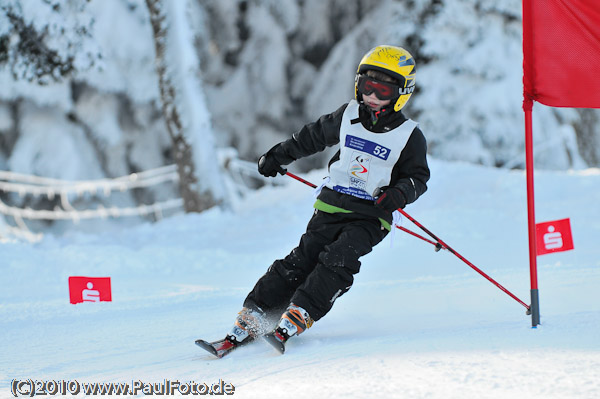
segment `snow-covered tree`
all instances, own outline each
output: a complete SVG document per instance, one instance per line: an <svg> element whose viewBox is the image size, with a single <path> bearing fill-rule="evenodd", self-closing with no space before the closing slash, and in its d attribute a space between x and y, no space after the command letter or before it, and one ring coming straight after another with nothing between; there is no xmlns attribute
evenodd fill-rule
<svg viewBox="0 0 600 399"><path fill-rule="evenodd" d="M94 66L102 55L92 36L94 18L87 10L87 1L77 1L66 3L62 1L30 1L4 0L0 5L0 65L8 68L13 80L24 80L44 85L71 77L75 71L84 71Z"/></svg>
<svg viewBox="0 0 600 399"><path fill-rule="evenodd" d="M189 25L185 1L147 0L154 34L156 60L163 114L170 135L173 141L174 157L178 167L180 178L180 187L186 211L202 211L222 201L225 197L216 154L210 121L199 81L199 62L193 44L194 36Z"/></svg>
<svg viewBox="0 0 600 399"><path fill-rule="evenodd" d="M226 198L220 190L230 184L228 177L216 169L216 152L230 146L244 159L252 161L278 141L285 139L302 126L354 97L354 74L361 56L373 46L384 43L404 46L417 58L417 90L404 112L419 122L428 139L431 156L510 168L523 167L524 131L522 101L521 5L519 0L215 0L149 1L164 4L165 42L158 53L147 0L0 0L0 169L64 179L90 179L119 176L178 162L185 182L191 182L193 191L207 195L206 205ZM561 169L600 165L599 111L593 110L555 109L536 104L534 113L535 167ZM142 189L121 196L119 204L129 206L179 195L177 186ZM296 163L301 170L324 166L327 153ZM14 197L14 205L39 205L40 199ZM156 61L164 61L163 75L157 73ZM193 162L195 169L182 166L185 159ZM197 197L189 203L191 209L201 202Z"/></svg>
<svg viewBox="0 0 600 399"><path fill-rule="evenodd" d="M154 48L148 10L143 0L116 0L99 2L34 0L23 1L3 0L0 4L0 121L0 167L5 170L67 180L85 180L121 176L173 163L171 145L159 107L158 81L154 65ZM162 201L178 194L175 186L166 183L150 188L142 188L105 197L102 192L82 193L72 204L87 206L113 206L130 207ZM57 198L0 193L3 200L14 206L29 206L36 209L52 209ZM54 223L54 229L73 224Z"/></svg>
<svg viewBox="0 0 600 399"><path fill-rule="evenodd" d="M456 0L446 2L423 23L422 45L420 52L428 61L418 70L418 80L421 90L415 97L415 106L419 111L419 120L429 134L430 153L445 159L460 160L495 166L524 167L524 126L522 105L522 41L520 11L520 0L505 1ZM535 138L536 158L538 165L553 169L580 168L586 166L578 152L573 129L565 129L565 118L570 110L554 110L541 106L536 108Z"/></svg>
<svg viewBox="0 0 600 399"><path fill-rule="evenodd" d="M203 68L211 113L224 143L235 143L243 157L254 159L274 143L287 137L302 125L335 108L353 97L353 76L361 56L371 47L384 43L404 46L417 57L417 92L405 110L420 122L429 140L431 154L441 158L508 167L523 167L524 130L522 100L521 3L517 0L429 0L339 1L333 0L275 1L202 1L206 11L207 36L203 42L211 45L204 47ZM536 167L559 169L594 165L600 151L583 144L600 134L596 126L587 122L586 139L582 129L582 115L596 115L597 111L577 112L565 109L551 109L540 105L534 114ZM323 163L307 162L306 169Z"/></svg>
<svg viewBox="0 0 600 399"><path fill-rule="evenodd" d="M0 135L4 137L2 149L7 167L14 171L57 178L82 179L117 176L162 165L169 160L167 135L164 128L158 129L160 113L156 105L158 98L158 81L153 65L154 56L152 34L147 11L142 1L107 1L103 2L30 0L26 1L7 0L0 4L0 41L7 44L5 56L0 56L5 62L0 64L0 106L1 111ZM43 128L44 124L30 123L38 117L47 120L51 114L54 135L69 137L75 132L83 138L77 142L93 148L93 157L79 159L87 150L69 151L60 147L51 150L40 143L33 146L22 146L19 142L39 133L36 129ZM64 167L70 160L82 166L76 168ZM14 151L19 148L30 148L28 152ZM48 137L60 142L61 137Z"/></svg>

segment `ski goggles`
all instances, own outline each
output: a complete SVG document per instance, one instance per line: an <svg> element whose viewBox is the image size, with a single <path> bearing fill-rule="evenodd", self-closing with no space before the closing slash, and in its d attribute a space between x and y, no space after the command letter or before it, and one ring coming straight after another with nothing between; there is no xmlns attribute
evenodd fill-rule
<svg viewBox="0 0 600 399"><path fill-rule="evenodd" d="M371 95L373 92L379 100L390 100L399 97L401 89L399 85L394 84L377 80L366 75L358 75L357 85L359 92L360 92L366 95Z"/></svg>

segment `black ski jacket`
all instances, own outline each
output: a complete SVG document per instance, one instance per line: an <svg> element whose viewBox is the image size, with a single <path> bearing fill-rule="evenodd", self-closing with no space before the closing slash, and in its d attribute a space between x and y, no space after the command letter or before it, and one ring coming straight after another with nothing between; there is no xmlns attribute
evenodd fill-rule
<svg viewBox="0 0 600 399"><path fill-rule="evenodd" d="M317 121L306 125L289 139L276 145L268 151L282 165L286 165L300 158L314 154L339 143L340 139L340 130L343 114L348 104L348 102L332 113L321 116ZM408 204L414 202L426 191L430 173L426 158L427 148L426 140L421 130L417 126L414 130L393 169L390 186L398 187L403 193ZM392 215L376 207L373 201L365 200L349 195L339 193L324 186L318 198L327 204L347 210L383 219L390 223L392 219ZM377 117L362 104L359 109L359 118L352 123L360 122L366 129L375 133L384 133L399 126L408 119L400 112L393 112L392 108L382 110ZM329 162L329 166L339 158L339 150Z"/></svg>

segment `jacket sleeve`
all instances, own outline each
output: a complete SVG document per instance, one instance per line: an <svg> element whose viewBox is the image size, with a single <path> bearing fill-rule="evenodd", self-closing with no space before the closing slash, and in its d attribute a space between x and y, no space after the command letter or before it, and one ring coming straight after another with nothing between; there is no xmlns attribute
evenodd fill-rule
<svg viewBox="0 0 600 399"><path fill-rule="evenodd" d="M330 114L323 115L315 122L310 123L306 125L289 139L276 145L269 150L267 154L273 155L278 162L282 165L286 165L296 160L322 151L326 148L339 143L339 136L343 113L348 104L344 104L337 110Z"/></svg>
<svg viewBox="0 0 600 399"><path fill-rule="evenodd" d="M430 177L430 172L426 158L427 150L427 145L425 137L420 129L416 127L401 154L399 159L394 168L392 174L392 182L391 186L398 188L402 191L408 204L412 203L418 199L427 189L427 183Z"/></svg>

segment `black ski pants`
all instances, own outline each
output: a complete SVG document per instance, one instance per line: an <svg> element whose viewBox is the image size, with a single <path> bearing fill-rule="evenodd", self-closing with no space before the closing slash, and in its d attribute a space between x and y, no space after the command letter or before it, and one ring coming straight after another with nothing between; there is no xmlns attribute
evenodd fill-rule
<svg viewBox="0 0 600 399"><path fill-rule="evenodd" d="M258 307L270 316L278 316L291 303L304 308L315 321L323 317L332 307L336 299L348 291L353 284L354 274L358 273L361 265L359 258L368 253L385 237L388 231L382 228L379 219L354 213L328 213L316 210L300 240L299 246L283 259L276 260L258 281L243 303L247 307Z"/></svg>

